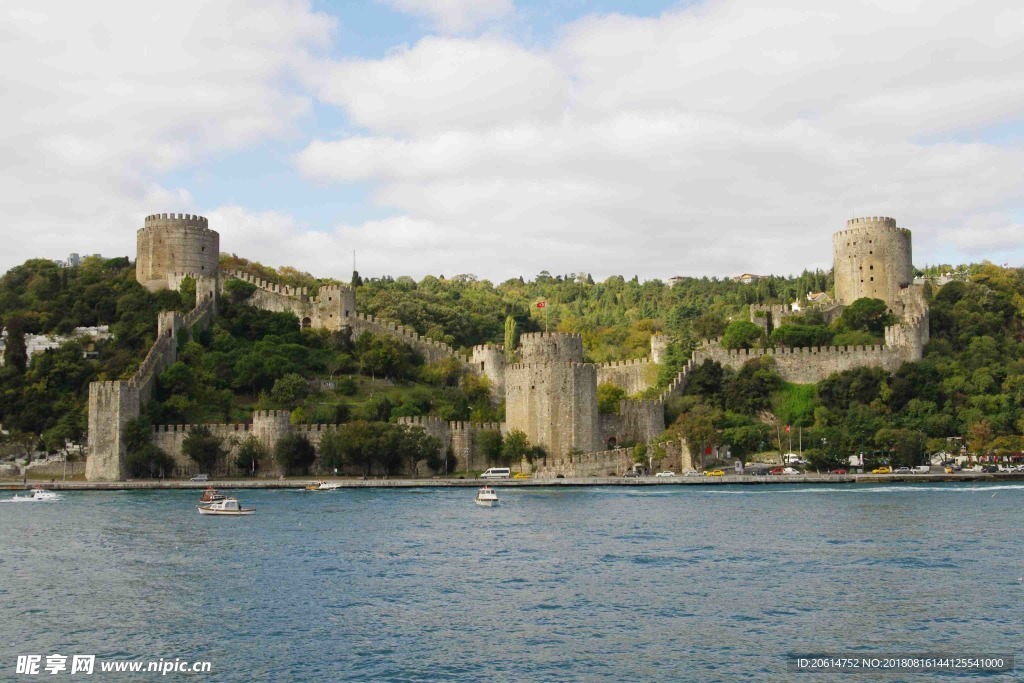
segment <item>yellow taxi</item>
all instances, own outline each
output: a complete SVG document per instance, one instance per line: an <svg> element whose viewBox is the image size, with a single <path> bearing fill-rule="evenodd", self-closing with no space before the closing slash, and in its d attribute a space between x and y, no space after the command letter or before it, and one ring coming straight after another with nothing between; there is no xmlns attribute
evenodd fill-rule
<svg viewBox="0 0 1024 683"><path fill-rule="evenodd" d="M712 476L717 477L725 475L724 471L719 469L715 469L717 470L706 471L704 476Z"/></svg>
<svg viewBox="0 0 1024 683"><path fill-rule="evenodd" d="M521 472L517 472L513 477L513 479L527 479L531 478L531 474Z"/></svg>
<svg viewBox="0 0 1024 683"><path fill-rule="evenodd" d="M888 474L892 473L892 468L888 466L883 466L872 470L872 474Z"/></svg>

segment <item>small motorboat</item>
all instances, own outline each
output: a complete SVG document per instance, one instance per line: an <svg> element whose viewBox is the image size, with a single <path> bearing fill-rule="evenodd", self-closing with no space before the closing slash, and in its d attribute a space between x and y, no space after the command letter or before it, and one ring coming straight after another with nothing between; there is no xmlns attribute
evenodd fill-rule
<svg viewBox="0 0 1024 683"><path fill-rule="evenodd" d="M224 498L224 499L197 506L200 514L205 515L239 516L246 515L250 515L255 513L255 508L244 508L240 506L239 501L235 498Z"/></svg>
<svg viewBox="0 0 1024 683"><path fill-rule="evenodd" d="M478 490L475 500L476 504L480 506L489 507L497 506L499 502L498 497L494 489L488 486L484 486Z"/></svg>
<svg viewBox="0 0 1024 683"><path fill-rule="evenodd" d="M29 495L21 496L16 495L12 498L12 502L39 502L56 501L61 499L60 495L54 492L40 488L34 488Z"/></svg>
<svg viewBox="0 0 1024 683"><path fill-rule="evenodd" d="M319 481L311 483L305 487L305 490L313 491L334 490L339 489L340 484L336 482Z"/></svg>
<svg viewBox="0 0 1024 683"><path fill-rule="evenodd" d="M210 503L226 499L225 495L218 492L212 487L207 487L199 500L200 503Z"/></svg>

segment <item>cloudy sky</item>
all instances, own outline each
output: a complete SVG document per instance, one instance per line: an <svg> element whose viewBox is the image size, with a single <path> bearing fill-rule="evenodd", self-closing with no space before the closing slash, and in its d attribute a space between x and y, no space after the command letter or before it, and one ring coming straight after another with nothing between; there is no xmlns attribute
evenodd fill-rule
<svg viewBox="0 0 1024 683"><path fill-rule="evenodd" d="M1008 0L825 2L598 0L373 0L330 3L303 0L49 3L8 0L0 6L1 107L0 112L0 272L31 257L63 258L70 252L134 256L134 235L148 212L186 212L207 215L226 252L348 280L354 249L363 276L473 273L495 281L547 271L665 278L675 275L783 274L831 264L831 235L853 216L888 214L913 231L915 264L982 260L1022 265L1024 246L1024 5Z"/></svg>

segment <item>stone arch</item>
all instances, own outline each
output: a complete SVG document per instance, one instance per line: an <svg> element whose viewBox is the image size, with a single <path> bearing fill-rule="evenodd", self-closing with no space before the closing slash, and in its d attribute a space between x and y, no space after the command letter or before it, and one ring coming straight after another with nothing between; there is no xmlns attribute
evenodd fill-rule
<svg viewBox="0 0 1024 683"><path fill-rule="evenodd" d="M608 450L613 450L617 448L617 439L614 435L607 438L606 443Z"/></svg>
<svg viewBox="0 0 1024 683"><path fill-rule="evenodd" d="M311 318L305 316L301 321L301 329L307 329L311 328L312 324Z"/></svg>

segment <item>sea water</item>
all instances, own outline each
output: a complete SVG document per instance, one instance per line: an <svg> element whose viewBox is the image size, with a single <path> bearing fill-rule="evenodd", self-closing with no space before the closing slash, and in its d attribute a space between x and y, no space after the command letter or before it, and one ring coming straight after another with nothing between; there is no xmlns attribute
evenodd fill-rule
<svg viewBox="0 0 1024 683"><path fill-rule="evenodd" d="M195 508L199 491L68 492L56 503L0 504L0 680L32 680L15 672L18 655L96 655L95 680L332 681L566 681L953 680L962 673L794 673L786 668L794 656L812 653L854 653L884 656L1014 654L1024 637L1024 542L1021 537L1024 485L914 484L908 485L522 488L500 489L498 508L477 507L473 489L238 491L243 504L257 507L254 517L200 517ZM97 670L103 660L210 662L211 673L103 674ZM34 676L51 680L90 678L65 672ZM988 680L1021 680L1017 673L977 675Z"/></svg>

